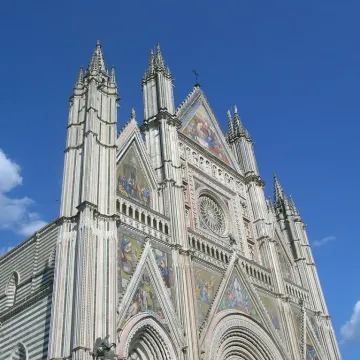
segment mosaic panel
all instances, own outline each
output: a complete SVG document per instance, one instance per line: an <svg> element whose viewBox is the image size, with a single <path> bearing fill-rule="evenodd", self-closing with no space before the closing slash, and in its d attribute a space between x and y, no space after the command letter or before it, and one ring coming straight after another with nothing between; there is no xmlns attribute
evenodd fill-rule
<svg viewBox="0 0 360 360"><path fill-rule="evenodd" d="M119 231L118 234L118 290L120 294L126 287L135 269L137 263L142 253L143 241L142 239L136 237L129 232L125 232Z"/></svg>
<svg viewBox="0 0 360 360"><path fill-rule="evenodd" d="M147 269L145 269L142 275L138 286L136 290L124 320L124 323L137 314L141 312L146 312L155 317L160 323L165 324L166 322L165 317L154 288L152 283Z"/></svg>
<svg viewBox="0 0 360 360"><path fill-rule="evenodd" d="M234 272L231 277L229 283L228 283L219 307L219 311L227 309L236 309L246 313L247 314L258 320L260 319L259 315L248 292L240 278L236 272Z"/></svg>
<svg viewBox="0 0 360 360"><path fill-rule="evenodd" d="M273 299L263 295L260 295L261 300L269 315L274 326L276 330L280 330L280 325L279 310L277 305L276 300Z"/></svg>
<svg viewBox="0 0 360 360"><path fill-rule="evenodd" d="M191 119L183 130L184 134L188 136L202 147L207 150L220 159L229 165L230 164L220 141L218 137L212 128L210 118L204 106L200 105Z"/></svg>
<svg viewBox="0 0 360 360"><path fill-rule="evenodd" d="M151 189L147 179L135 151L134 146L132 146L127 152L121 161L120 165L117 170L118 189L123 196L129 197L145 206L151 206Z"/></svg>
<svg viewBox="0 0 360 360"><path fill-rule="evenodd" d="M221 281L221 274L216 273L209 270L205 270L199 267L194 267L195 287L195 291L197 304L198 314L198 325L200 326L204 320L209 311Z"/></svg>
<svg viewBox="0 0 360 360"><path fill-rule="evenodd" d="M319 360L319 356L318 358L316 350L313 345L309 344L307 344L306 347L306 360Z"/></svg>
<svg viewBox="0 0 360 360"><path fill-rule="evenodd" d="M160 271L162 278L170 296L171 296L171 289L173 285L172 268L171 256L167 253L166 252L159 249L154 249L154 253L156 261Z"/></svg>

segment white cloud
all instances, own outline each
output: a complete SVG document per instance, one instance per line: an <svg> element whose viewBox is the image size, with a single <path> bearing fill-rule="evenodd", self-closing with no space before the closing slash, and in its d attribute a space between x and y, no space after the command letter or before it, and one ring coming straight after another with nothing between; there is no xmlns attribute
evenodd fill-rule
<svg viewBox="0 0 360 360"><path fill-rule="evenodd" d="M342 342L345 343L360 342L360 301L357 301L353 310L350 320L345 323L341 328L340 332L342 337Z"/></svg>
<svg viewBox="0 0 360 360"><path fill-rule="evenodd" d="M319 240L315 240L317 241L312 242L312 246L315 247L319 247L324 245L328 243L329 242L337 240L335 236L328 236L326 237L325 237Z"/></svg>
<svg viewBox="0 0 360 360"><path fill-rule="evenodd" d="M13 247L11 246L4 246L6 247L1 247L0 250L0 257L4 255L10 251Z"/></svg>
<svg viewBox="0 0 360 360"><path fill-rule="evenodd" d="M21 185L23 180L20 174L21 169L20 166L7 157L5 153L0 148L0 229L8 229L25 236L29 236L37 230L47 224L42 220L39 214L29 211L30 206L34 204L33 200L27 197L20 198L14 198L9 196L8 193L17 186Z"/></svg>

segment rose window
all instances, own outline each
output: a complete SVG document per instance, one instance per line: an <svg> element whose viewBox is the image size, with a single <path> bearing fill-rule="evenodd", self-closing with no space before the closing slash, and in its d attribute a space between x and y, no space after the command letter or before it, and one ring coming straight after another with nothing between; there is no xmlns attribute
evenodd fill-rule
<svg viewBox="0 0 360 360"><path fill-rule="evenodd" d="M221 235L225 232L226 228L225 219L224 213L221 207L211 198L204 195L199 197L199 206L201 221L205 226L217 234Z"/></svg>

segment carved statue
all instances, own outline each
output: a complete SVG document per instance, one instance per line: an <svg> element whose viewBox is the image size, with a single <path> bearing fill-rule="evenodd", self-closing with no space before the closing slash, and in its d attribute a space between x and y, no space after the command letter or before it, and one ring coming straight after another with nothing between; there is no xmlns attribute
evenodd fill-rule
<svg viewBox="0 0 360 360"><path fill-rule="evenodd" d="M111 350L111 348L116 346L115 342L111 344L109 342L109 335L107 335L104 339L98 338L96 340L94 344L93 354L92 355L94 359L107 360L114 360L115 358L115 354L113 350Z"/></svg>

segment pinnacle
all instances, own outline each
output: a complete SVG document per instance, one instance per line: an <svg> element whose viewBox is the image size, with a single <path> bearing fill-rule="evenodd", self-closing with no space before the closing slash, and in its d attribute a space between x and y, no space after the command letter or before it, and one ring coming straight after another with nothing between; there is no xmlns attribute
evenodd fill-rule
<svg viewBox="0 0 360 360"><path fill-rule="evenodd" d="M274 172L274 200L276 205L279 201L287 199L284 191L278 179L276 174Z"/></svg>
<svg viewBox="0 0 360 360"><path fill-rule="evenodd" d="M134 107L132 107L131 112L130 120L131 119L132 120L136 120L136 115Z"/></svg>
<svg viewBox="0 0 360 360"><path fill-rule="evenodd" d="M80 68L77 81L76 80L75 88L82 88L84 83L84 74L83 67L80 67Z"/></svg>
<svg viewBox="0 0 360 360"><path fill-rule="evenodd" d="M106 72L106 70L102 48L100 41L98 40L88 68L89 71L98 73L101 72Z"/></svg>
<svg viewBox="0 0 360 360"><path fill-rule="evenodd" d="M148 77L152 75L156 72L162 72L167 76L171 77L171 73L169 68L165 63L161 50L161 47L159 43L158 43L156 47L156 51L154 53L154 49L150 49L149 60L149 64L148 68L145 72L143 77L143 81L146 81Z"/></svg>
<svg viewBox="0 0 360 360"><path fill-rule="evenodd" d="M228 132L229 140L232 140L232 138L234 135L234 133L233 122L230 110L227 111L228 121Z"/></svg>

